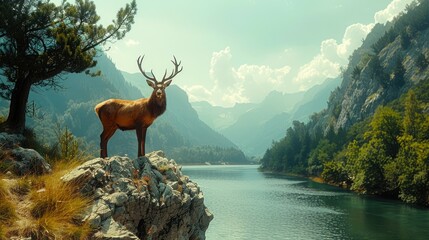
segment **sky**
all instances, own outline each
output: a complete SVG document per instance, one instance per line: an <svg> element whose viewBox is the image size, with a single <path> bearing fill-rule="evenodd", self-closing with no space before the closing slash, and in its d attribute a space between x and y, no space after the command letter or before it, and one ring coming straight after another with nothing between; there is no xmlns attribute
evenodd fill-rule
<svg viewBox="0 0 429 240"><path fill-rule="evenodd" d="M174 66L171 62L173 55L182 62L183 70L172 81L186 91L191 101L207 101L214 105L228 107L244 102L260 102L270 92L274 90L286 93L303 91L329 78L333 78L339 75L341 67L347 65L349 55L357 48L376 23L384 23L402 11L413 0L232 0L167 0L147 1L137 0L138 9L134 25L124 39L108 45L107 55L112 59L118 69L131 73L139 72L136 60L140 55L145 55L143 67L147 72L153 69L156 77L161 79L165 69L172 70ZM95 0L97 11L101 18L100 22L104 25L109 24L115 15L117 10L132 0Z"/></svg>

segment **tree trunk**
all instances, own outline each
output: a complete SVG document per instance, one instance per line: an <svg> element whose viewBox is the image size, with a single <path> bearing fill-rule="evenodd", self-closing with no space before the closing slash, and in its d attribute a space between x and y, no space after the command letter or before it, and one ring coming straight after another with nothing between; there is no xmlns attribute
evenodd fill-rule
<svg viewBox="0 0 429 240"><path fill-rule="evenodd" d="M23 133L25 128L26 116L26 108L30 90L31 88L31 81L28 79L19 79L16 83L14 88L12 92L10 105L8 118L4 124L4 127L7 132L16 133Z"/></svg>

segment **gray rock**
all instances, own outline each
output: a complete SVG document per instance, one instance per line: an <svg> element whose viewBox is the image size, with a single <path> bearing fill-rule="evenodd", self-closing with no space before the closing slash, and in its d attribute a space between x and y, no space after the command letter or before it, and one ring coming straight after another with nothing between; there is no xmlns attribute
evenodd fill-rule
<svg viewBox="0 0 429 240"><path fill-rule="evenodd" d="M4 132L0 132L0 146L4 147L2 148L10 149L15 148L22 144L22 143L25 139L23 135L19 134L11 134Z"/></svg>
<svg viewBox="0 0 429 240"><path fill-rule="evenodd" d="M123 206L124 203L128 200L128 196L123 192L116 192L110 195L109 196L110 202L116 206Z"/></svg>
<svg viewBox="0 0 429 240"><path fill-rule="evenodd" d="M39 153L32 149L26 149L21 147L17 147L10 151L12 158L14 159L13 164L13 172L18 175L34 174L39 175L49 173L51 172L51 167L46 161Z"/></svg>
<svg viewBox="0 0 429 240"><path fill-rule="evenodd" d="M357 122L369 117L373 115L378 106L382 106L399 97L422 80L426 79L429 72L429 68L422 70L417 66L416 61L419 53L428 54L429 44L429 28L419 32L413 36L412 44L408 47L404 49L401 45L401 39L399 36L381 50L377 55L380 62L381 70L387 75L381 77L374 74L374 70L369 61L365 63L365 55L371 51L368 46L373 45L364 43L351 57L356 60L354 65L350 65L343 74L343 80L340 88L331 95L330 103L327 110L319 121L318 125L325 129L325 133L332 127L337 133L339 129L347 129ZM398 60L400 56L405 70L404 79L404 84L400 86L396 86L390 79ZM352 78L352 71L358 63L362 69L358 77Z"/></svg>
<svg viewBox="0 0 429 240"><path fill-rule="evenodd" d="M110 218L103 221L102 225L101 230L94 235L95 238L100 239L118 240L123 239L130 240L134 239L137 240L140 239L135 235L129 231L123 226L115 221L113 218Z"/></svg>
<svg viewBox="0 0 429 240"><path fill-rule="evenodd" d="M134 160L124 157L117 156L105 159L94 159L83 164L61 178L66 182L73 182L82 184L81 193L90 194L96 199L88 209L84 218L96 231L93 238L102 239L205 239L205 233L213 216L204 204L204 197L198 185L182 174L178 165L172 160L168 160L162 151L156 151Z"/></svg>

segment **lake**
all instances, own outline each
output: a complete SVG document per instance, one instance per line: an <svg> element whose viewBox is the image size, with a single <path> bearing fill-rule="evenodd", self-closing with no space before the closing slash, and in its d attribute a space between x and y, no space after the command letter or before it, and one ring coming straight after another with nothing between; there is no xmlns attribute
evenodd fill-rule
<svg viewBox="0 0 429 240"><path fill-rule="evenodd" d="M429 209L413 207L400 202L355 194L355 193L328 185L314 182L304 178L292 177L263 173L258 171L258 166L184 166L182 172L190 177L192 181L197 182L204 193L206 205L214 215L214 219L210 224L206 234L207 240L228 239L294 239L360 239L429 239Z"/></svg>

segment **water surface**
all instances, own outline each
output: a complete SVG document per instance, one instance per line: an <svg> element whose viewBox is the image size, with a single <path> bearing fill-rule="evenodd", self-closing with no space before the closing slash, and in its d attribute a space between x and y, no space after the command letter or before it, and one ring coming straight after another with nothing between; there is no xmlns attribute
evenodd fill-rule
<svg viewBox="0 0 429 240"><path fill-rule="evenodd" d="M429 210L410 206L397 201L386 200L372 197L363 196L335 187L310 181L304 178L282 176L262 173L257 170L257 166L184 166L182 170L184 174L189 175L192 180L198 183L205 196L205 204L215 216L206 233L207 240L231 239L339 239L429 239Z"/></svg>

